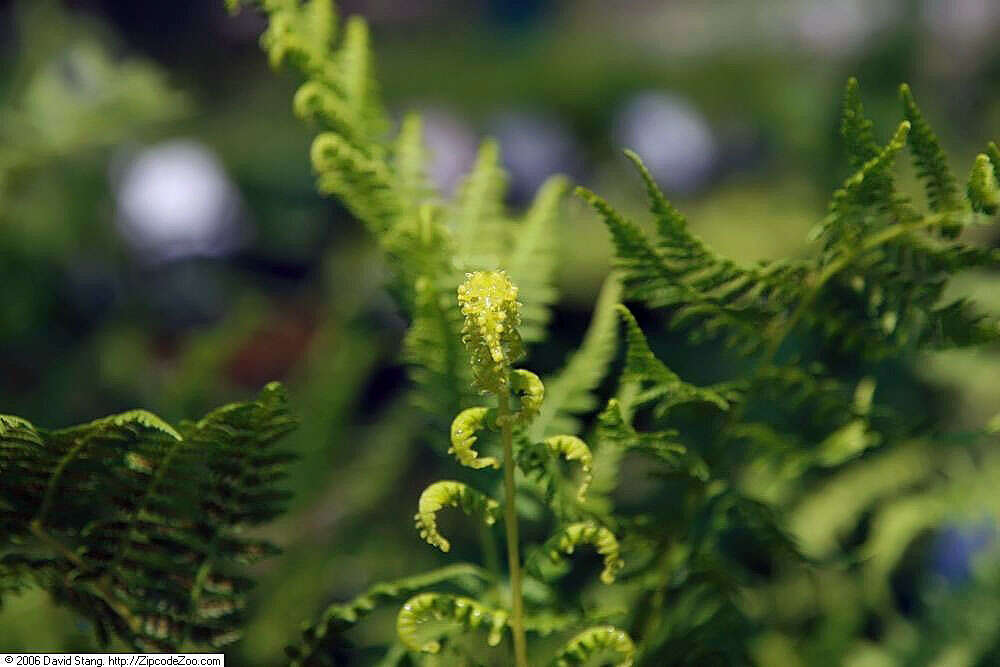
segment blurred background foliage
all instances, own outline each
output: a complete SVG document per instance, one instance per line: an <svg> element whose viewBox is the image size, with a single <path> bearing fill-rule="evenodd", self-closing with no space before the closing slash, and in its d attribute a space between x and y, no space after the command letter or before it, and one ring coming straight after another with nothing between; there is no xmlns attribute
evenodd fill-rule
<svg viewBox="0 0 1000 667"><path fill-rule="evenodd" d="M270 379L286 381L302 425L289 442L301 458L292 470L292 512L267 530L286 552L264 564L246 638L230 650L234 664L273 665L303 618L380 580L410 574L445 561L418 541L409 519L420 488L453 466L417 427L398 354L406 323L384 287L382 260L359 224L338 203L318 197L308 162L309 132L290 112L295 78L269 70L256 42L264 22L250 11L229 18L219 1L32 0L0 7L0 409L55 428L141 405L173 421L249 395ZM559 171L599 192L628 214L646 207L620 148L634 148L709 244L738 260L797 255L833 190L849 172L836 137L842 83L858 75L869 114L886 133L897 117L896 85L909 81L956 166L965 165L1000 126L1000 5L986 0L687 2L355 0L341 3L342 14L361 13L372 23L379 79L390 110L422 110L435 183L447 193L470 166L482 135L498 138L511 179L510 205L521 207L547 175ZM969 642L944 652L958 665L980 634L988 646L1000 620L991 486L997 461L970 461L955 453L949 465L982 467L983 499L959 520L898 546L890 604L898 614L926 616L924 632L837 606L845 590L866 586L857 572L845 571L818 584L790 577L746 603L806 625L818 606L836 618L804 653L788 634L765 633L753 649L760 665L825 664L822 655L841 655L855 665L880 665L887 654L920 665L960 635ZM901 381L881 380L912 412L934 414L951 430L979 425L1000 409L997 349L929 355ZM611 263L604 226L576 200L563 217L560 291L551 338L532 352L531 367L543 373L558 367L583 334L596 293ZM0 610L0 650L88 648L94 639L87 625L29 591ZM802 527L838 514L865 540L864 499L850 512L833 491L802 510ZM665 333L653 346L682 376L719 362ZM955 288L1000 311L998 276L981 272L956 281ZM942 463L915 445L882 462L882 474L904 481L907 469ZM382 641L391 634L392 613L356 629L358 643Z"/></svg>

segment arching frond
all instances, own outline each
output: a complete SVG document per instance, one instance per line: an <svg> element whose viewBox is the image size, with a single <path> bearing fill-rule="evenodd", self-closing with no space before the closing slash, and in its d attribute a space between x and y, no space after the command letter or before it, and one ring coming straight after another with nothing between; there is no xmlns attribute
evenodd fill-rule
<svg viewBox="0 0 1000 667"><path fill-rule="evenodd" d="M447 452L454 454L461 464L476 469L487 467L500 468L500 461L494 457L480 457L473 447L477 439L476 433L487 425L487 420L490 410L484 407L477 407L464 410L454 420L451 427L451 447Z"/></svg>
<svg viewBox="0 0 1000 667"><path fill-rule="evenodd" d="M488 630L487 644L497 646L502 640L508 617L507 612L488 608L471 598L435 593L422 593L408 600L397 615L397 634L406 646L412 650L429 653L438 653L441 649L440 637L448 633L449 625L463 633L468 633L483 627Z"/></svg>
<svg viewBox="0 0 1000 667"><path fill-rule="evenodd" d="M479 567L468 564L455 564L403 579L375 584L362 594L347 602L330 605L320 616L319 620L304 629L302 638L296 645L287 647L286 652L291 660L290 667L299 667L310 664L323 649L325 643L356 624L380 606L446 581L472 577L488 581L489 575Z"/></svg>
<svg viewBox="0 0 1000 667"><path fill-rule="evenodd" d="M625 565L620 556L620 548L617 540L613 533L605 527L589 522L580 522L567 525L558 530L543 546L543 551L554 562L558 562L566 555L572 554L579 545L588 544L595 547L604 560L604 569L601 575L601 581L607 584L613 583L617 573Z"/></svg>
<svg viewBox="0 0 1000 667"><path fill-rule="evenodd" d="M522 426L527 426L534 420L544 402L545 388L539 377L533 373L524 369L516 369L511 372L511 390L519 400L520 406L515 415L516 422Z"/></svg>
<svg viewBox="0 0 1000 667"><path fill-rule="evenodd" d="M626 632L611 626L603 626L586 629L568 641L557 653L552 663L553 667L571 667L575 665L591 664L593 660L598 659L608 660L606 653L611 653L615 655L614 662L615 667L633 667L635 655L635 647L633 641Z"/></svg>
<svg viewBox="0 0 1000 667"><path fill-rule="evenodd" d="M254 401L221 407L196 423L184 422L175 428L149 412L137 410L56 431L44 431L16 418L0 418L0 521L5 541L17 540L4 556L9 566L30 560L37 583L96 622L105 634L115 634L129 645L144 650L175 650L182 645L219 646L238 638L246 596L252 583L242 568L276 551L268 542L247 536L244 531L279 514L287 494L277 488L290 457L273 447L294 425L281 386L268 385Z"/></svg>
<svg viewBox="0 0 1000 667"><path fill-rule="evenodd" d="M414 517L417 529L422 539L445 552L450 551L450 542L439 533L437 526L437 512L446 507L457 507L468 515L477 515L488 525L495 523L500 513L499 503L461 482L455 481L439 481L428 486L421 495L418 504L418 511Z"/></svg>

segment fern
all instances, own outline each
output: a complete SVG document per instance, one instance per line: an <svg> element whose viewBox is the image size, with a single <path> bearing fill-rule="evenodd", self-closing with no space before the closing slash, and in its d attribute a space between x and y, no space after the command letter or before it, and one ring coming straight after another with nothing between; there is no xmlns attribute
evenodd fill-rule
<svg viewBox="0 0 1000 667"><path fill-rule="evenodd" d="M290 457L273 446L293 426L282 387L269 384L255 401L222 407L196 423L184 422L175 428L149 412L136 410L67 429L52 431L40 430L20 418L0 418L0 496L3 500L3 569L31 572L36 584L93 620L105 641L112 634L140 650L177 650L183 646L222 646L238 638L246 598L251 582L240 569L277 551L269 542L243 536L243 529L266 522L280 512L285 495L275 487Z"/></svg>
<svg viewBox="0 0 1000 667"><path fill-rule="evenodd" d="M480 568L466 564L456 564L418 575L391 582L377 583L357 597L345 603L333 604L324 611L317 622L306 627L301 640L298 644L285 648L293 666L311 664L322 656L326 641L338 635L356 624L380 605L397 600L442 582L471 577L486 579L490 577Z"/></svg>
<svg viewBox="0 0 1000 667"><path fill-rule="evenodd" d="M885 605L884 580L915 532L943 518L929 447L912 448L908 438L922 427L879 400L871 377L926 351L995 342L1000 326L966 299L944 300L949 277L964 269L997 266L997 251L958 240L960 232L996 213L999 153L992 143L976 160L963 198L937 140L906 87L901 90L903 120L885 145L878 139L853 78L844 93L840 129L851 170L813 233L817 246L802 259L740 264L714 251L694 234L635 154L627 153L645 186L656 231L654 238L591 191L576 190L602 217L612 237L622 290L609 281L582 347L556 376L545 380L514 366L541 337L553 301L554 227L565 182L549 181L523 219L510 218L503 205L506 185L497 144L487 140L453 201L443 201L425 181L419 119L408 115L394 138L375 90L365 28L354 18L339 41L328 3L264 1L271 25L263 43L275 62L292 61L307 78L295 99L296 113L322 126L311 153L320 191L338 196L371 231L396 272L391 286L413 323L404 347L419 404L429 416L426 433L450 433L450 451L463 467L503 471L503 507L510 579L508 595L489 588L476 599L440 592L421 592L397 616L401 643L389 656L448 650L457 661L474 662L452 638L486 624L498 645L510 630L516 665L527 665L529 631L566 631L592 615L552 608L548 581L521 582L517 502L534 502L516 486L515 467L536 483L558 523L554 536L534 553L558 558L582 543L594 543L606 560L602 579L621 578L629 636L602 626L585 629L556 654L555 665L607 659L661 665L692 661L747 664L756 628L782 626L763 612L776 587L830 561L866 562L872 596L859 595L856 607ZM654 355L646 336L619 297L662 310L692 343L720 342L745 359L732 376L702 387L686 381ZM445 551L451 546L437 531L436 512L454 505L493 521L502 505L463 481L433 484L421 498L416 522L422 537ZM578 436L582 415L599 406L594 394L615 353L616 317L624 323L625 361L617 396L599 413L594 451ZM653 461L650 484L623 489L636 496L626 508L613 509L611 482L584 499L591 474L614 480L634 454ZM922 211L897 185L893 164L907 144L924 185L928 211ZM866 511L873 519L870 551L840 545L839 538ZM567 501L559 459L580 461L583 483ZM888 462L878 475L857 475L883 459L907 465L897 488ZM502 457L482 453L498 431ZM328 25L300 27L312 12ZM833 506L836 519L815 518Z"/></svg>
<svg viewBox="0 0 1000 667"><path fill-rule="evenodd" d="M614 582L617 571L625 566L620 556L620 548L618 542L613 533L604 527L585 522L566 525L543 546L542 551L547 554L553 562L559 562L563 554L572 554L577 546L584 544L592 544L604 559L604 569L601 575L601 580L605 583L609 584Z"/></svg>
<svg viewBox="0 0 1000 667"><path fill-rule="evenodd" d="M535 440L562 432L578 432L580 425L578 415L594 409L599 404L593 393L606 373L615 352L618 328L615 307L620 299L621 287L617 277L612 275L605 281L597 300L593 317L580 346L567 361L564 367L553 376L545 379L546 399L530 431L530 437Z"/></svg>
<svg viewBox="0 0 1000 667"><path fill-rule="evenodd" d="M469 632L483 626L489 628L488 645L495 646L501 642L507 623L507 612L489 609L470 598L433 593L423 593L407 601L398 615L397 626L397 633L405 645L412 650L428 653L438 653L441 649L440 640L427 638L422 628L428 625L437 626L443 622L458 625L463 632ZM433 633L437 634L440 630L436 627Z"/></svg>
<svg viewBox="0 0 1000 667"><path fill-rule="evenodd" d="M450 544L437 530L437 512L446 507L459 507L467 514L479 514L487 525L495 523L500 509L499 503L472 489L463 483L455 481L440 481L428 486L421 495L418 505L419 509L414 518L421 538L445 552L450 551Z"/></svg>
<svg viewBox="0 0 1000 667"><path fill-rule="evenodd" d="M614 627L589 628L569 641L559 652L553 662L554 667L569 667L573 665L588 664L596 657L607 651L617 654L616 667L632 667L635 653L635 647L628 635Z"/></svg>
<svg viewBox="0 0 1000 667"><path fill-rule="evenodd" d="M687 328L693 342L720 337L745 354L762 353L765 359L772 358L789 336L804 327L845 351L859 350L864 356L887 356L908 345L976 344L996 337L996 330L981 323L981 316L956 303L939 305L946 276L963 268L997 265L997 254L964 243L935 241L927 232L940 229L948 239L974 222L970 202L960 199L938 143L905 87L902 94L906 120L885 148L877 148L857 97L856 82L850 81L845 99L842 131L857 171L835 195L819 235L824 239L824 252L812 260L764 263L755 267L741 267L711 251L688 231L683 217L672 207L634 154L629 153L646 185L657 226L659 245L650 244L638 226L613 210L609 204L586 189L577 192L602 215L610 231L625 278L626 295L656 308L673 308L672 325ZM890 166L908 136L915 161L927 186L931 213L922 215L896 192ZM958 328L979 333L963 342L949 335L945 317L962 322ZM843 300L836 292L858 293L858 299ZM896 258L891 264L881 260L886 257Z"/></svg>

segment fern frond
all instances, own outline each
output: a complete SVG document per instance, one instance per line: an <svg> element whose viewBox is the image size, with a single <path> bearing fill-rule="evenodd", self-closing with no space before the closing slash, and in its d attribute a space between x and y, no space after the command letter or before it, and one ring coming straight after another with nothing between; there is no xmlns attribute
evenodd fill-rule
<svg viewBox="0 0 1000 667"><path fill-rule="evenodd" d="M624 563L620 556L620 549L617 539L609 529L591 522L578 522L562 527L547 541L542 548L543 552L555 563L561 562L564 554L568 555L573 553L577 546L584 544L593 545L604 559L604 569L600 576L602 582L606 584L613 583L617 572L624 567Z"/></svg>
<svg viewBox="0 0 1000 667"><path fill-rule="evenodd" d="M277 68L288 60L303 71L312 72L321 71L329 55L337 27L337 15L332 0L308 0L301 2L294 0L263 0L263 4L270 15L269 25L261 37L261 45L268 54L271 66ZM227 0L233 10L240 0Z"/></svg>
<svg viewBox="0 0 1000 667"><path fill-rule="evenodd" d="M391 229L399 214L401 206L393 186L394 180L389 168L381 157L367 155L353 145L342 135L330 132L317 135L311 149L311 158L314 169L317 173L317 187L321 193L338 195L355 216L366 224L377 237Z"/></svg>
<svg viewBox="0 0 1000 667"><path fill-rule="evenodd" d="M595 658L606 660L605 654L609 652L617 654L615 667L631 667L635 662L635 645L626 631L610 626L588 628L568 641L558 652L552 662L552 667L573 667L573 665L590 665Z"/></svg>
<svg viewBox="0 0 1000 667"><path fill-rule="evenodd" d="M473 447L477 439L476 433L487 425L487 420L490 410L484 407L477 407L464 410L454 420L451 427L451 447L447 452L455 455L462 465L476 469L487 467L500 468L500 461L494 457L480 457Z"/></svg>
<svg viewBox="0 0 1000 667"><path fill-rule="evenodd" d="M693 402L704 402L712 404L724 411L729 409L729 402L724 396L712 389L696 387L683 381L661 361L654 356L643 333L631 312L624 305L618 305L617 311L625 325L627 346L625 367L622 376L622 382L638 382L642 386L647 386L636 399L637 404L656 400L656 410L661 416L677 405Z"/></svg>
<svg viewBox="0 0 1000 667"><path fill-rule="evenodd" d="M403 358L409 366L414 385L414 403L433 418L450 417L475 401L476 396L472 388L472 376L467 352L461 341L462 316L450 290L439 290L428 277L421 277L416 283L414 318L403 342Z"/></svg>
<svg viewBox="0 0 1000 667"><path fill-rule="evenodd" d="M507 623L508 615L506 611L491 609L470 598L438 593L422 593L408 600L397 615L397 633L401 641L411 650L429 653L438 653L441 649L440 638L447 633L444 624L451 624L464 634L482 627L488 629L487 645L496 646L502 639Z"/></svg>
<svg viewBox="0 0 1000 667"><path fill-rule="evenodd" d="M89 431L98 431L108 426L123 427L133 423L148 429L159 431L178 441L183 440L182 436L172 427L156 415L146 410L137 409L99 419L87 424L63 430L63 434L69 436L76 432L85 433Z"/></svg>
<svg viewBox="0 0 1000 667"><path fill-rule="evenodd" d="M507 186L507 177L500 164L500 148L495 140L485 140L480 147L474 166L460 186L454 206L451 224L456 240L455 263L463 271L495 270L500 268L500 262L505 250L504 234L503 201Z"/></svg>
<svg viewBox="0 0 1000 667"><path fill-rule="evenodd" d="M94 620L103 633L115 633L130 646L145 650L175 650L185 643L217 647L238 638L246 596L252 582L239 570L276 550L269 542L244 536L245 531L279 514L287 494L275 488L290 457L273 446L293 425L281 387L268 384L255 401L222 407L196 423L184 422L176 429L149 412L137 410L52 432L35 429L22 420L0 419L0 507L0 526L20 544L4 556L8 563L24 558L24 552L48 554L45 566L37 568L37 583Z"/></svg>
<svg viewBox="0 0 1000 667"><path fill-rule="evenodd" d="M881 150L873 135L873 123L865 116L857 79L850 76L845 87L842 106L840 133L845 143L851 166L856 170L860 169L867 163L878 156Z"/></svg>
<svg viewBox="0 0 1000 667"><path fill-rule="evenodd" d="M618 399L610 399L606 407L598 416L598 436L601 442L611 444L623 451L634 451L651 456L674 470L680 471L702 481L709 479L709 473L706 462L692 453L682 444L675 441L679 433L675 430L664 430L652 432L639 432L625 420Z"/></svg>
<svg viewBox="0 0 1000 667"><path fill-rule="evenodd" d="M575 461L580 463L582 479L577 491L577 498L582 502L593 478L593 456L589 447L580 438L570 435L558 435L545 439L544 444L553 455L561 456L567 461L571 462Z"/></svg>
<svg viewBox="0 0 1000 667"><path fill-rule="evenodd" d="M286 653L291 660L290 667L302 667L310 664L323 649L324 644L355 625L380 606L446 581L472 577L489 581L490 575L479 567L469 564L455 564L410 577L390 582L377 583L360 595L347 602L330 605L320 616L319 620L304 629L302 639L295 645L286 648Z"/></svg>
<svg viewBox="0 0 1000 667"><path fill-rule="evenodd" d="M468 515L477 515L488 525L495 523L500 514L499 503L461 482L455 481L440 481L432 484L423 491L418 502L418 512L414 516L416 527L422 539L445 552L450 551L450 543L438 532L436 513L446 507L457 507Z"/></svg>
<svg viewBox="0 0 1000 667"><path fill-rule="evenodd" d="M617 276L613 274L607 278L599 293L592 318L581 345L570 357L563 368L552 377L545 380L546 397L538 416L532 424L529 433L530 439L537 440L558 433L577 433L580 425L576 415L592 410L598 403L593 393L604 377L615 353L617 339L618 323L615 307L621 298L621 285Z"/></svg>
<svg viewBox="0 0 1000 667"><path fill-rule="evenodd" d="M371 53L368 25L360 16L350 16L345 25L343 41L333 58L332 69L336 77L335 81L344 98L352 108L353 114L362 130L363 141L362 146L377 146L388 125L378 93Z"/></svg>
<svg viewBox="0 0 1000 667"><path fill-rule="evenodd" d="M571 667L577 665L591 664L595 657L607 661L605 654L609 652L616 654L614 667L633 667L636 650L632 640L625 631L610 626L588 628L568 641L558 652L552 662L553 667Z"/></svg>
<svg viewBox="0 0 1000 667"><path fill-rule="evenodd" d="M520 290L520 297L523 302L521 334L526 343L542 340L550 317L550 308L557 298L557 292L553 284L557 260L555 224L568 187L566 179L560 176L552 176L541 186L523 220L512 233L513 245L504 262L504 267Z"/></svg>
<svg viewBox="0 0 1000 667"><path fill-rule="evenodd" d="M767 330L760 322L776 318L797 298L801 283L809 267L801 262L776 262L751 269L745 268L715 253L688 230L686 221L666 199L644 165L634 153L628 152L628 156L635 164L645 184L656 220L659 240L654 247L635 223L626 219L601 198L580 187L576 191L601 215L611 234L616 252L616 264L623 274L626 297L643 301L653 308L668 307L676 309L670 326L687 328L694 343L722 335L729 344L749 353L766 344Z"/></svg>
<svg viewBox="0 0 1000 667"><path fill-rule="evenodd" d="M900 88L900 97L905 117L912 127L912 135L909 143L919 175L924 181L929 207L934 212L954 211L962 208L956 181L947 163L947 158L930 126L923 117L914 100L908 85L904 84ZM949 227L949 236L958 231Z"/></svg>
<svg viewBox="0 0 1000 667"><path fill-rule="evenodd" d="M631 298L648 302L652 305L659 306L676 303L682 293L689 298L695 296L676 283L671 272L666 269L656 251L646 238L639 226L623 217L602 198L584 187L577 187L575 193L582 198L601 215L611 234L616 250L616 264L621 271L626 294Z"/></svg>
<svg viewBox="0 0 1000 667"><path fill-rule="evenodd" d="M568 462L579 462L581 466L581 480L577 490L576 497L578 502L583 502L593 479L593 456L589 447L576 436L561 435L548 438L543 442L533 443L522 443L518 449L516 456L517 465L526 476L536 478L539 482L549 505L559 513L560 507L554 502L559 474L557 459L561 457Z"/></svg>
<svg viewBox="0 0 1000 667"><path fill-rule="evenodd" d="M422 119L418 114L410 113L404 117L398 134L395 140L393 152L393 164L396 182L395 186L404 210L410 215L417 215L421 207L429 198L432 193L432 187L426 177L426 150L424 144Z"/></svg>
<svg viewBox="0 0 1000 667"><path fill-rule="evenodd" d="M979 154L976 158L970 176L967 189L968 198L974 211L990 215L995 214L1000 206L1000 186L997 181L994 163L987 154Z"/></svg>
<svg viewBox="0 0 1000 667"><path fill-rule="evenodd" d="M537 375L524 369L514 369L511 373L510 380L512 393L519 399L519 407L513 416L516 423L522 426L527 426L536 418L544 402L545 392L545 386Z"/></svg>

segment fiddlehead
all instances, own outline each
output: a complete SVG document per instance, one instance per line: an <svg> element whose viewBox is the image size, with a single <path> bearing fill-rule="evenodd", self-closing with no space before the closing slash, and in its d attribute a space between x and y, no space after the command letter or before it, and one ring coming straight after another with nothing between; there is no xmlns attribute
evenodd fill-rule
<svg viewBox="0 0 1000 667"><path fill-rule="evenodd" d="M543 551L553 562L557 563L562 560L564 554L568 555L573 553L576 547L582 544L592 544L603 558L604 562L604 569L600 578L606 584L613 583L617 572L625 565L620 556L620 549L618 541L611 531L592 522L579 522L565 526L548 540L543 547Z"/></svg>
<svg viewBox="0 0 1000 667"><path fill-rule="evenodd" d="M1000 206L1000 190L995 173L995 165L987 154L979 154L976 158L970 176L967 191L970 203L974 211L990 215L995 214Z"/></svg>
<svg viewBox="0 0 1000 667"><path fill-rule="evenodd" d="M547 495L551 497L555 492L553 479L557 473L553 468L555 458L561 456L568 462L579 462L581 467L581 481L576 494L577 500L581 502L584 500L593 478L593 457L589 446L576 436L560 435L547 438L544 442L522 445L517 456L518 465L525 475L538 477L546 489Z"/></svg>
<svg viewBox="0 0 1000 667"><path fill-rule="evenodd" d="M580 501L584 500L587 491L593 478L593 456L589 447L579 437L568 435L559 435L548 438L543 442L549 451L556 455L560 455L568 461L578 461L581 467L582 479L577 491L577 496Z"/></svg>
<svg viewBox="0 0 1000 667"><path fill-rule="evenodd" d="M518 291L503 272L476 272L467 275L467 279L458 289L458 299L465 320L462 331L464 342L470 353L475 385L481 390L496 394L507 393L510 389L510 366L525 354L518 328L520 321L520 304L517 300Z"/></svg>
<svg viewBox="0 0 1000 667"><path fill-rule="evenodd" d="M480 516L487 525L493 525L499 514L499 503L459 481L439 481L428 486L420 496L417 513L414 517L417 529L421 537L430 544L448 553L451 543L438 532L436 513L446 507L457 507L467 514Z"/></svg>
<svg viewBox="0 0 1000 667"><path fill-rule="evenodd" d="M581 632L566 643L557 654L552 663L552 667L571 667L577 665L589 664L594 658L607 652L617 653L615 667L633 667L635 655L635 647L633 641L626 632L611 626L589 628Z"/></svg>
<svg viewBox="0 0 1000 667"><path fill-rule="evenodd" d="M478 469L487 467L500 468L500 461L494 457L486 457L480 458L477 451L472 448L477 439L476 432L480 430L486 425L490 410L484 407L477 407L464 410L454 420L451 427L451 447L447 452L454 454L461 464L468 467Z"/></svg>
<svg viewBox="0 0 1000 667"><path fill-rule="evenodd" d="M511 372L511 388L520 401L520 409L511 417L518 426L527 426L539 413L544 397L544 386L538 376L531 372L523 369L517 369Z"/></svg>
<svg viewBox="0 0 1000 667"><path fill-rule="evenodd" d="M489 629L487 642L491 647L500 644L507 623L508 615L505 611L491 609L470 598L438 593L423 593L407 600L397 617L397 635L410 650L436 654L441 648L440 638L443 634L441 624L446 622L456 624L464 633L483 627Z"/></svg>
<svg viewBox="0 0 1000 667"><path fill-rule="evenodd" d="M355 625L381 605L430 587L444 581L473 577L488 580L488 574L480 568L467 564L456 564L400 580L375 584L362 594L347 602L330 605L323 613L319 621L306 627L299 643L286 648L286 653L291 659L290 667L301 667L310 663L316 653L322 651L326 642Z"/></svg>

